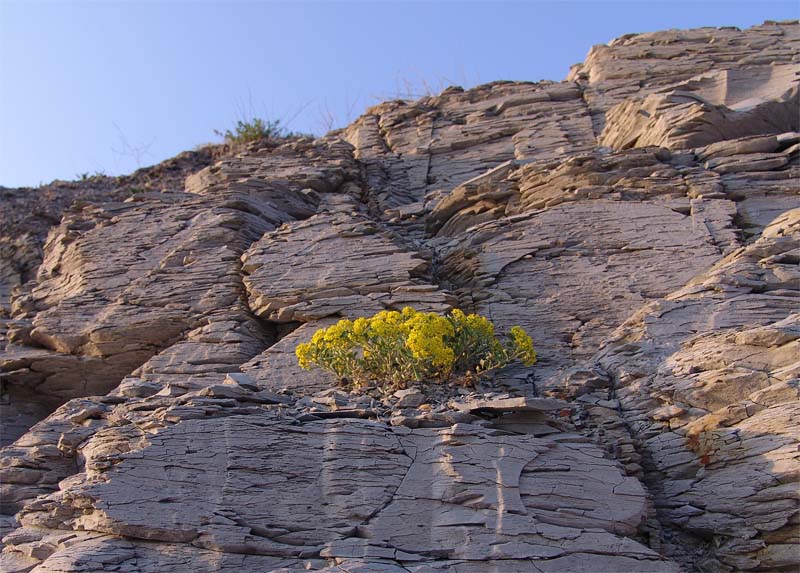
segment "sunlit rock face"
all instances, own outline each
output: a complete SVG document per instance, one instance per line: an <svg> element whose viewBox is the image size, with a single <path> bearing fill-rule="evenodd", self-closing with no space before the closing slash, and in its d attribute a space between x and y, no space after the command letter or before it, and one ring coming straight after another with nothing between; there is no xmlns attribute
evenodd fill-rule
<svg viewBox="0 0 800 573"><path fill-rule="evenodd" d="M500 82L375 106L345 129L316 140L304 138L189 153L129 177L50 186L37 191L0 189L0 439L0 526L2 571L324 571L328 573L790 571L800 566L797 495L800 472L800 189L798 90L800 24L769 23L746 30L707 28L626 36L591 51L563 82ZM519 323L533 336L540 360L534 367L511 366L471 388L419 384L403 393L347 392L332 375L298 368L294 348L340 318L355 318L406 306L440 313L456 307L489 316L501 331Z"/></svg>

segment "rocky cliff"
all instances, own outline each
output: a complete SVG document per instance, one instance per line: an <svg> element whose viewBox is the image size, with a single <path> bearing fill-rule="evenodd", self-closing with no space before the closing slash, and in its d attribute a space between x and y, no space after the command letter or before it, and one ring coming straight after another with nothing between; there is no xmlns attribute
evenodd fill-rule
<svg viewBox="0 0 800 573"><path fill-rule="evenodd" d="M746 30L709 28L630 35L593 49L563 82L496 82L468 90L450 88L437 96L378 104L346 128L325 137L188 153L130 177L55 184L36 190L0 190L0 378L3 390L0 504L4 571L303 571L392 573L778 571L800 567L798 480L800 476L800 159L800 24L770 22ZM421 388L393 395L342 392L328 375L300 370L292 351L330 321L409 306L436 312L458 307L490 316L501 329L519 323L533 335L541 360L534 368L511 367L476 388Z"/></svg>

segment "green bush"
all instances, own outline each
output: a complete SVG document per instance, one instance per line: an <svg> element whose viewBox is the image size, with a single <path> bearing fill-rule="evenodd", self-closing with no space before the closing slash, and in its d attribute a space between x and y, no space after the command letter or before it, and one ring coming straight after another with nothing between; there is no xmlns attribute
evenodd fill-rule
<svg viewBox="0 0 800 573"><path fill-rule="evenodd" d="M531 367L537 360L531 337L519 326L511 327L509 336L501 340L495 336L494 325L487 318L474 314L468 315L457 309L444 316L433 313L423 313L406 306L402 311L383 311L370 318L360 318L353 321L344 319L329 327L315 332L310 342L298 345L296 353L300 366L306 369L318 367L333 373L347 386L358 387L374 382L381 387L399 388L416 381L444 382L456 378L466 381L472 380L489 371L501 368L515 361Z"/></svg>
<svg viewBox="0 0 800 573"><path fill-rule="evenodd" d="M236 125L233 131L229 129L224 131L215 130L216 134L223 137L228 144L239 144L257 141L283 138L295 135L287 131L281 124L280 120L264 120L260 118L254 118L248 121L238 120Z"/></svg>

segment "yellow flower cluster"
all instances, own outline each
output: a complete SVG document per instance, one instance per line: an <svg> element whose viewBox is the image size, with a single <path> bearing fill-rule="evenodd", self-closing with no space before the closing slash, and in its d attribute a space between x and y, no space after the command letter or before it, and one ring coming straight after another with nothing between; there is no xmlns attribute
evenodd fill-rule
<svg viewBox="0 0 800 573"><path fill-rule="evenodd" d="M317 366L332 372L348 384L360 385L373 381L383 385L399 386L419 380L445 381L455 375L479 374L502 367L518 359L528 366L535 364L536 356L531 339L520 326L513 327L505 344L495 337L494 325L487 318L474 314L468 315L457 309L445 316L417 311L409 306L400 311L382 311L370 318L359 318L354 321L344 319L329 327L315 332L310 342L298 345L296 353L300 366L307 369Z"/></svg>
<svg viewBox="0 0 800 573"><path fill-rule="evenodd" d="M478 336L489 337L494 337L494 325L485 317L474 314L467 315L457 308L450 312L454 322L463 328L475 332Z"/></svg>
<svg viewBox="0 0 800 573"><path fill-rule="evenodd" d="M449 374L455 359L455 353L446 340L454 336L454 328L451 322L446 318L433 313L416 313L407 319L408 333L406 344L415 359L424 361L429 360L433 366L445 374Z"/></svg>
<svg viewBox="0 0 800 573"><path fill-rule="evenodd" d="M537 355L534 349L533 342L530 336L519 326L513 326L510 330L511 339L522 363L526 366L533 366L537 360Z"/></svg>

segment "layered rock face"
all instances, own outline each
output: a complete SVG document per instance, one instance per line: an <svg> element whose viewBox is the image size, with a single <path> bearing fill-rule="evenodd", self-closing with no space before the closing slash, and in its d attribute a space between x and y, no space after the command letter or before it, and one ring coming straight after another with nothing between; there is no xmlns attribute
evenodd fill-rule
<svg viewBox="0 0 800 573"><path fill-rule="evenodd" d="M698 29L626 36L591 51L563 82L502 82L376 106L348 127L322 138L259 144L235 151L177 158L152 171L142 189L123 179L46 188L58 200L44 201L36 190L4 190L0 255L0 380L3 384L0 465L0 563L6 572L102 571L563 572L791 571L800 566L800 312L800 118L800 24L791 22L736 29ZM293 349L330 322L406 306L439 313L457 307L489 316L501 330L519 323L532 334L541 360L534 368L510 367L475 388L422 387L389 395L343 392L328 374L298 368Z"/></svg>

